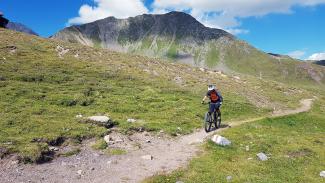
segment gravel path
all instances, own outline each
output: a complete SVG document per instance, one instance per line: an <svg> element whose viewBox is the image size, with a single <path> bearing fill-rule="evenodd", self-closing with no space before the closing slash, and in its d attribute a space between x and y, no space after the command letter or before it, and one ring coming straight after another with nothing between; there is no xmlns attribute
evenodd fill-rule
<svg viewBox="0 0 325 183"><path fill-rule="evenodd" d="M139 182L145 178L162 172L167 173L177 169L186 165L188 161L200 152L200 144L210 136L228 128L224 128L207 134L204 130L199 130L189 135L174 138L170 138L160 135L154 135L146 133L140 133L129 136L123 136L119 134L111 134L119 137L123 142L112 145L114 147L123 147L128 150L128 153L123 155L108 155L99 151L95 151L90 148L89 142L85 142L81 147L81 152L76 155L68 157L61 157L57 158L51 162L38 165L32 164L22 165L13 160L9 159L0 160L0 183L19 182L33 182L60 183L67 182L71 183L76 182L84 183L95 182L99 183L108 182L112 183L119 182ZM301 107L293 110L279 111L274 111L271 117L275 117L298 113L310 110L313 99L306 99L301 101ZM230 123L228 124L233 127L241 124L255 121L264 117ZM154 158L150 160L150 156L144 158L145 155L150 155Z"/></svg>

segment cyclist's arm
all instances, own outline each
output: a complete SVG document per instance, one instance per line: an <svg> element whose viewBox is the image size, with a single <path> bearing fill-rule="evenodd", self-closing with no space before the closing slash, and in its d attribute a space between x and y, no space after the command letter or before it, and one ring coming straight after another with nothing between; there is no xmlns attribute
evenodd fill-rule
<svg viewBox="0 0 325 183"><path fill-rule="evenodd" d="M217 91L217 93L220 99L220 102L223 102L223 98L220 92L221 91Z"/></svg>
<svg viewBox="0 0 325 183"><path fill-rule="evenodd" d="M205 97L201 100L204 101L209 97L205 96L203 96Z"/></svg>

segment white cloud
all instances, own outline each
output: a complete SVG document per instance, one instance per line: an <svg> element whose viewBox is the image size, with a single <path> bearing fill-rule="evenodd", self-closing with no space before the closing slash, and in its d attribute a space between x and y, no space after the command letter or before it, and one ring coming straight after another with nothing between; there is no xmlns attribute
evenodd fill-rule
<svg viewBox="0 0 325 183"><path fill-rule="evenodd" d="M297 51L293 51L287 54L290 56L290 57L298 59L302 59L302 57L307 53L305 51L299 50L295 50Z"/></svg>
<svg viewBox="0 0 325 183"><path fill-rule="evenodd" d="M249 32L249 30L244 29L240 29L234 28L236 29L226 29L226 31L234 35L243 34L248 34Z"/></svg>
<svg viewBox="0 0 325 183"><path fill-rule="evenodd" d="M179 10L184 11L186 10L190 12L190 14L196 18L206 26L218 28L222 28L226 30L237 30L231 32L236 34L247 33L247 31L237 31L242 29L240 28L241 24L240 19L250 17L258 17L266 15L272 13L277 13L288 14L293 12L292 7L295 6L314 6L320 4L325 3L325 0L258 0L191 0L155 0L152 6L155 11L158 11L163 9L168 10Z"/></svg>
<svg viewBox="0 0 325 183"><path fill-rule="evenodd" d="M80 9L79 10L79 16L74 18L69 19L68 23L69 25L74 24L82 24L91 22L96 20L105 18L109 16L113 16L117 18L126 18L132 16L140 15L141 14L148 13L148 9L145 6L142 0L94 0L95 4L95 6L93 7L86 4L82 5Z"/></svg>
<svg viewBox="0 0 325 183"><path fill-rule="evenodd" d="M309 60L325 60L325 52L320 52L322 53L316 53L311 55L311 56L306 59Z"/></svg>
<svg viewBox="0 0 325 183"><path fill-rule="evenodd" d="M153 10L149 13L164 13L172 10L189 12L194 17L208 27L221 28L229 31L235 34L239 34L248 33L248 30L242 29L241 26L241 19L249 17L258 17L273 13L277 13L288 14L293 13L292 7L297 6L313 6L325 3L325 0L154 0L151 6ZM96 6L90 6L86 4L81 7L79 11L79 16L69 20L67 24L79 24L86 23L107 17L108 16L114 16L118 18L125 18L130 16L134 16L149 12L148 8L144 5L144 0L94 0Z"/></svg>

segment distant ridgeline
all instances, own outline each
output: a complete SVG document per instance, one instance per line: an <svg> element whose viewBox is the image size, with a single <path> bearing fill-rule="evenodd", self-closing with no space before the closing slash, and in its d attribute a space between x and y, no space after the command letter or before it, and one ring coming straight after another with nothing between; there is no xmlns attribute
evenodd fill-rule
<svg viewBox="0 0 325 183"><path fill-rule="evenodd" d="M320 60L318 61L313 62L316 63L314 64L325 66L325 60Z"/></svg>
<svg viewBox="0 0 325 183"><path fill-rule="evenodd" d="M0 26L1 28L5 28L16 31L38 36L38 34L33 31L33 30L22 24L21 23L11 22L7 19L3 17L3 13L0 12Z"/></svg>

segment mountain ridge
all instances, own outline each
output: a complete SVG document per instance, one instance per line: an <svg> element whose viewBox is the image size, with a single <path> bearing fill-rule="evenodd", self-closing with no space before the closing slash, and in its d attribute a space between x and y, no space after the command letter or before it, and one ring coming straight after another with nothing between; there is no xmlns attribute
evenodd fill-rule
<svg viewBox="0 0 325 183"><path fill-rule="evenodd" d="M9 22L6 27L8 29L16 31L25 33L37 36L40 36L37 33L30 28L25 25L21 23L13 22Z"/></svg>

